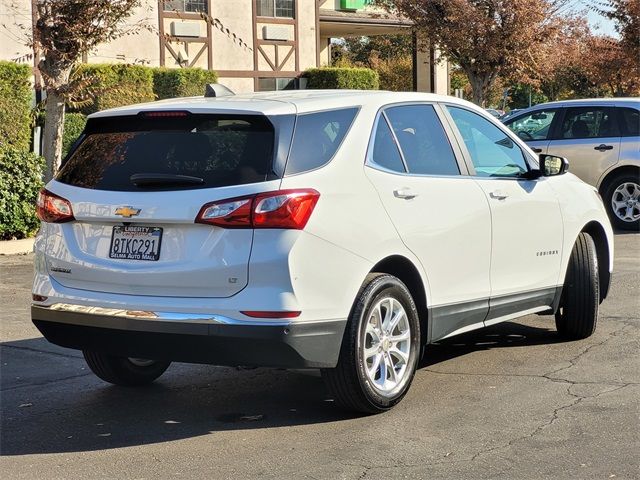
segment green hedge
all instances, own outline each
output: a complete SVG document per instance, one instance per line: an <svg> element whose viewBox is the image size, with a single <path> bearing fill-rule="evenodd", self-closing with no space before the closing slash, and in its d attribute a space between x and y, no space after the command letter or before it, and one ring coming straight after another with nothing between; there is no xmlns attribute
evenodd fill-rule
<svg viewBox="0 0 640 480"><path fill-rule="evenodd" d="M169 68L154 68L153 75L154 92L159 100L170 98L196 96L203 96L206 84L217 82L217 74L213 71L196 68L172 69Z"/></svg>
<svg viewBox="0 0 640 480"><path fill-rule="evenodd" d="M73 145L83 131L87 121L86 116L81 113L68 113L65 115L64 126L62 154L63 159L67 154L72 145Z"/></svg>
<svg viewBox="0 0 640 480"><path fill-rule="evenodd" d="M38 192L43 186L42 178L45 166L44 159L30 152L13 147L0 148L0 239L24 238L35 232L39 225L39 221L35 214L35 203Z"/></svg>
<svg viewBox="0 0 640 480"><path fill-rule="evenodd" d="M376 71L366 68L350 68L324 67L322 68L314 68L306 70L303 76L307 78L307 88L312 89L346 89L369 90L377 90L379 87L379 77Z"/></svg>
<svg viewBox="0 0 640 480"><path fill-rule="evenodd" d="M92 79L92 87L95 97L90 104L79 109L81 113L88 114L115 107L156 100L153 90L153 74L151 68L142 66L121 64L84 64L79 67L78 74Z"/></svg>
<svg viewBox="0 0 640 480"><path fill-rule="evenodd" d="M31 102L32 98L31 69L28 65L4 61L0 61L0 148L11 146L21 149L28 150L31 143Z"/></svg>
<svg viewBox="0 0 640 480"><path fill-rule="evenodd" d="M71 108L70 111L77 111L86 115L105 109L162 99L190 96L200 96L204 94L205 84L217 82L217 74L213 71L206 70L199 68L155 68L136 65L116 64L84 64L79 67L77 75L89 78L94 98L89 104L78 108Z"/></svg>

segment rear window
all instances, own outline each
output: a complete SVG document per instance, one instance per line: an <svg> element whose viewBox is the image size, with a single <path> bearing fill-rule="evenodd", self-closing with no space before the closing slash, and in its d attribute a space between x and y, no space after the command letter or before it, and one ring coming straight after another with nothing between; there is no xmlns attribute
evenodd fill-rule
<svg viewBox="0 0 640 480"><path fill-rule="evenodd" d="M356 108L334 110L302 114L297 117L294 137L285 173L287 175L292 175L320 168L329 162L337 151L351 126L358 111Z"/></svg>
<svg viewBox="0 0 640 480"><path fill-rule="evenodd" d="M274 127L266 117L257 115L199 115L183 113L184 116L148 118L141 115L122 117L108 117L89 120L84 138L70 156L56 178L60 182L84 188L115 191L170 190L219 187L260 182L279 177L273 173L274 145Z"/></svg>

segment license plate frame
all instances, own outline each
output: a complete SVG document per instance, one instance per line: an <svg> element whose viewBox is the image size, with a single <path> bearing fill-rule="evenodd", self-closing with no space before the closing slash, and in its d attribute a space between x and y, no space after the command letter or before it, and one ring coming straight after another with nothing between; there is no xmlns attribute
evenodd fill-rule
<svg viewBox="0 0 640 480"><path fill-rule="evenodd" d="M109 258L121 260L158 261L160 256L163 232L163 228L154 226L135 226L127 225L121 226L117 225L112 228L111 240L109 250Z"/></svg>

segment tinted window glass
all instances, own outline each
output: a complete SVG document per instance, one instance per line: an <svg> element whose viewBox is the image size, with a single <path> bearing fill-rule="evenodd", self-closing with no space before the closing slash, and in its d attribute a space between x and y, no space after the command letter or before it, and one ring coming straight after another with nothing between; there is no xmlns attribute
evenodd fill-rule
<svg viewBox="0 0 640 480"><path fill-rule="evenodd" d="M605 107L582 107L578 108L567 108L563 123L560 137L564 139L578 139L593 138L616 137L620 135L616 121L612 109Z"/></svg>
<svg viewBox="0 0 640 480"><path fill-rule="evenodd" d="M488 177L507 177L518 176L527 172L528 168L521 150L503 131L488 120L477 114L465 109L454 107L447 107L461 135L470 154L477 176Z"/></svg>
<svg viewBox="0 0 640 480"><path fill-rule="evenodd" d="M441 175L459 175L459 169L452 149L445 132L438 118L434 109L431 105L409 105L389 108L385 110L401 148L409 173Z"/></svg>
<svg viewBox="0 0 640 480"><path fill-rule="evenodd" d="M136 191L151 188L165 190L196 188L207 188L261 182L273 176L272 169L274 137L273 125L264 116L253 116L188 115L175 118L145 118L140 116L101 118L91 120L87 126L86 136L64 165L56 178L61 182L84 188L119 191ZM181 175L203 180L199 183L186 183L179 181L165 181L160 184L134 184L131 177L137 174L174 176Z"/></svg>
<svg viewBox="0 0 640 480"><path fill-rule="evenodd" d="M376 164L387 169L398 172L406 172L401 156L391 130L385 118L381 115L379 118L374 140L374 146L372 154L372 161Z"/></svg>
<svg viewBox="0 0 640 480"><path fill-rule="evenodd" d="M354 108L336 110L299 115L296 122L294 137L290 155L287 164L285 174L290 175L319 168L329 162L340 146L354 119L358 109Z"/></svg>
<svg viewBox="0 0 640 480"><path fill-rule="evenodd" d="M550 133L550 128L553 120L558 110L539 110L528 114L505 122L506 125L519 136L522 140L527 141L544 140L549 139Z"/></svg>
<svg viewBox="0 0 640 480"><path fill-rule="evenodd" d="M622 124L623 132L622 132L624 136L640 136L640 111L630 108L619 108L618 110L620 113Z"/></svg>

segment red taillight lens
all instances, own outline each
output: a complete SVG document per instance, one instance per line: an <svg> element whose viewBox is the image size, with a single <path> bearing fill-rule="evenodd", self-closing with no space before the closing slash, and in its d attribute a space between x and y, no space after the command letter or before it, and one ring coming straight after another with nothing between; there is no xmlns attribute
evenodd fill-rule
<svg viewBox="0 0 640 480"><path fill-rule="evenodd" d="M74 217L71 204L69 201L52 193L45 189L42 189L39 193L37 199L37 214L41 221L52 223L62 223L74 220Z"/></svg>
<svg viewBox="0 0 640 480"><path fill-rule="evenodd" d="M320 196L318 192L312 189L295 189L263 193L250 197L244 197L225 200L210 203L203 206L195 220L196 223L203 223L228 228L246 228L303 229L306 225Z"/></svg>

